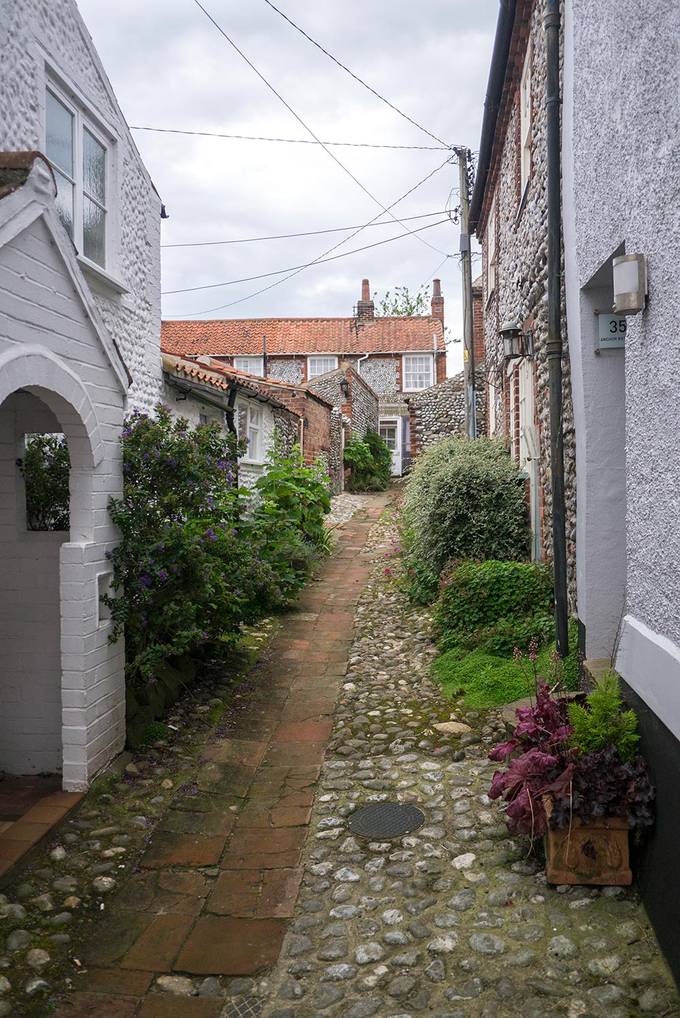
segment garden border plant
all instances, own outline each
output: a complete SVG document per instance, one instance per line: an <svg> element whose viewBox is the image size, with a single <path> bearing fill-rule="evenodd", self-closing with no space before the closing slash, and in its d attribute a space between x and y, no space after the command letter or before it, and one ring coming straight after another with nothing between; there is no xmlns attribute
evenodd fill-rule
<svg viewBox="0 0 680 1018"><path fill-rule="evenodd" d="M363 438L353 437L344 448L343 459L345 467L350 469L345 479L349 492L384 491L389 486L391 475L392 455L386 443L377 433L369 430Z"/></svg>
<svg viewBox="0 0 680 1018"><path fill-rule="evenodd" d="M110 514L122 537L112 553L113 594L103 597L111 612L113 641L125 633L128 733L132 742L142 737L144 729L168 707L206 662L232 652L241 637L242 627L291 602L320 556L330 550L323 518L330 509L328 478L320 465L305 466L297 448L285 453L276 441L268 459L267 470L252 490L239 486L237 460L241 448L233 435L214 423L193 428L185 418L173 418L168 408L158 405L154 417L136 411L126 421L122 435L124 496L110 501Z"/></svg>

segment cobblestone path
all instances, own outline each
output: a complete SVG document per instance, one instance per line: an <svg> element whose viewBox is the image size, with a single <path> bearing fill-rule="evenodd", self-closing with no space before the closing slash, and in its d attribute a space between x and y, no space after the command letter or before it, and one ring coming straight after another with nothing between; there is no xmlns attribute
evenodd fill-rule
<svg viewBox="0 0 680 1018"><path fill-rule="evenodd" d="M423 1013L437 1018L523 1018L680 1015L677 995L645 915L633 891L547 887L542 870L508 834L498 807L485 796L495 766L485 758L489 747L503 731L498 715L466 712L443 700L427 676L432 656L428 613L409 606L391 578L394 532L384 520L371 531L369 543L378 553L371 579L357 606L355 636L316 799L296 914L285 937L282 956L274 971L256 986L266 1018L415 1018ZM412 835L388 842L367 842L353 837L346 824L357 805L380 800L415 802L426 814L425 826ZM432 726L453 718L470 724L472 731L456 738L438 733Z"/></svg>
<svg viewBox="0 0 680 1018"><path fill-rule="evenodd" d="M395 534L384 495L371 496L340 530L336 551L268 642L277 623L262 626L258 645L268 644L240 693L225 678L197 693L170 716L177 736L141 752L104 789L93 788L73 815L4 882L0 899L0 1018L397 1018L547 1018L680 1016L676 993L635 893L547 887L540 868L507 833L500 811L485 795L493 769L485 754L502 729L497 715L468 712L443 699L428 677L433 654L428 613L409 606L394 581ZM382 800L413 802L425 812L425 825L411 835L383 843L362 841L349 833L347 820L360 804ZM460 737L443 734L432 726L455 719L471 727Z"/></svg>

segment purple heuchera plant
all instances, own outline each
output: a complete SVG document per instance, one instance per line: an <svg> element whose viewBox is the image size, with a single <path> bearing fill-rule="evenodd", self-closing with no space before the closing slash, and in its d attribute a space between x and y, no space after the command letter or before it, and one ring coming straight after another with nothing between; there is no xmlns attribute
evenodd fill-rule
<svg viewBox="0 0 680 1018"><path fill-rule="evenodd" d="M505 763L505 769L495 772L489 792L491 799L502 798L506 803L506 820L512 834L539 837L545 834L549 821L542 801L547 796L552 800L551 827L567 828L575 817L587 822L601 816L625 817L634 833L653 823L654 790L649 781L644 760L639 756L630 761L622 761L615 747L588 753L580 753L569 744L574 729L569 725L566 701L553 698L547 684L538 688L535 706L517 709L517 724L510 739L494 747L489 754L490 759Z"/></svg>

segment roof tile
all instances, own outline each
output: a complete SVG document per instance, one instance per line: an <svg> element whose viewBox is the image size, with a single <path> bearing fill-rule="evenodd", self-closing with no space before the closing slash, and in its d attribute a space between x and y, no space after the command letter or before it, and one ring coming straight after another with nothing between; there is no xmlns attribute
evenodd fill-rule
<svg viewBox="0 0 680 1018"><path fill-rule="evenodd" d="M162 322L161 344L164 352L181 356L210 355L214 356L261 355L265 336L268 355L330 353L340 354L391 353L418 351L445 350L443 322L432 315L406 317L381 317L358 323L356 318L281 318L204 320L166 320Z"/></svg>

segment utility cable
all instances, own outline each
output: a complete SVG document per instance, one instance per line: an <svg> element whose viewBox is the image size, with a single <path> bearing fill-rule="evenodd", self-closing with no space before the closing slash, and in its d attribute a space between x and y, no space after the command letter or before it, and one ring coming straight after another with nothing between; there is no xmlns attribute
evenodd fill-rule
<svg viewBox="0 0 680 1018"><path fill-rule="evenodd" d="M314 132L236 44L207 10L199 0L194 0L195 3L223 37L256 74L265 85L279 100L299 123L324 150L330 157L354 182L364 193L396 222L403 226L405 225L395 216L383 204L341 161L318 137ZM417 237L421 243L442 255L446 253L422 238Z"/></svg>
<svg viewBox="0 0 680 1018"><path fill-rule="evenodd" d="M414 126L447 148L453 148L436 135L425 128L378 92L357 75L313 38L273 3L269 0L265 0L265 3L317 48L348 74L377 98Z"/></svg>
<svg viewBox="0 0 680 1018"><path fill-rule="evenodd" d="M448 146L407 145L395 144L359 142L329 141L318 142L311 139L302 139L243 135L218 132L153 127L148 126L131 126L129 130L184 135L220 138L224 139L257 141L296 144L315 145L321 144L326 146L400 150L440 151L448 150Z"/></svg>
<svg viewBox="0 0 680 1018"><path fill-rule="evenodd" d="M417 231L407 231L407 232L348 251L325 258L318 259L298 265L251 276L215 283L195 286L167 291L162 291L163 296L223 287L240 283L253 281L307 268L314 264L323 264L333 261L407 237L412 235ZM444 218L437 222L428 224L419 228L417 232L431 229L437 226L449 223L449 218ZM452 257L448 254L445 258Z"/></svg>
<svg viewBox="0 0 680 1018"><path fill-rule="evenodd" d="M227 245L305 237L366 228L361 225L341 228L332 228L282 235L276 235L228 240L160 244L162 249ZM419 219L444 215L445 211L439 211L402 218L403 223ZM389 226L391 222L374 222L367 225L372 227Z"/></svg>
<svg viewBox="0 0 680 1018"><path fill-rule="evenodd" d="M183 318L190 318L222 311L247 301L284 283L305 270L297 269L285 276L249 294L223 305L193 313L185 314ZM438 172L451 162L451 156L446 159L410 188L390 205L390 209L398 205L422 186ZM378 213L370 221L354 231L350 236L342 239L327 249L320 253L316 260L310 263L309 267L347 243L381 217L383 213Z"/></svg>

